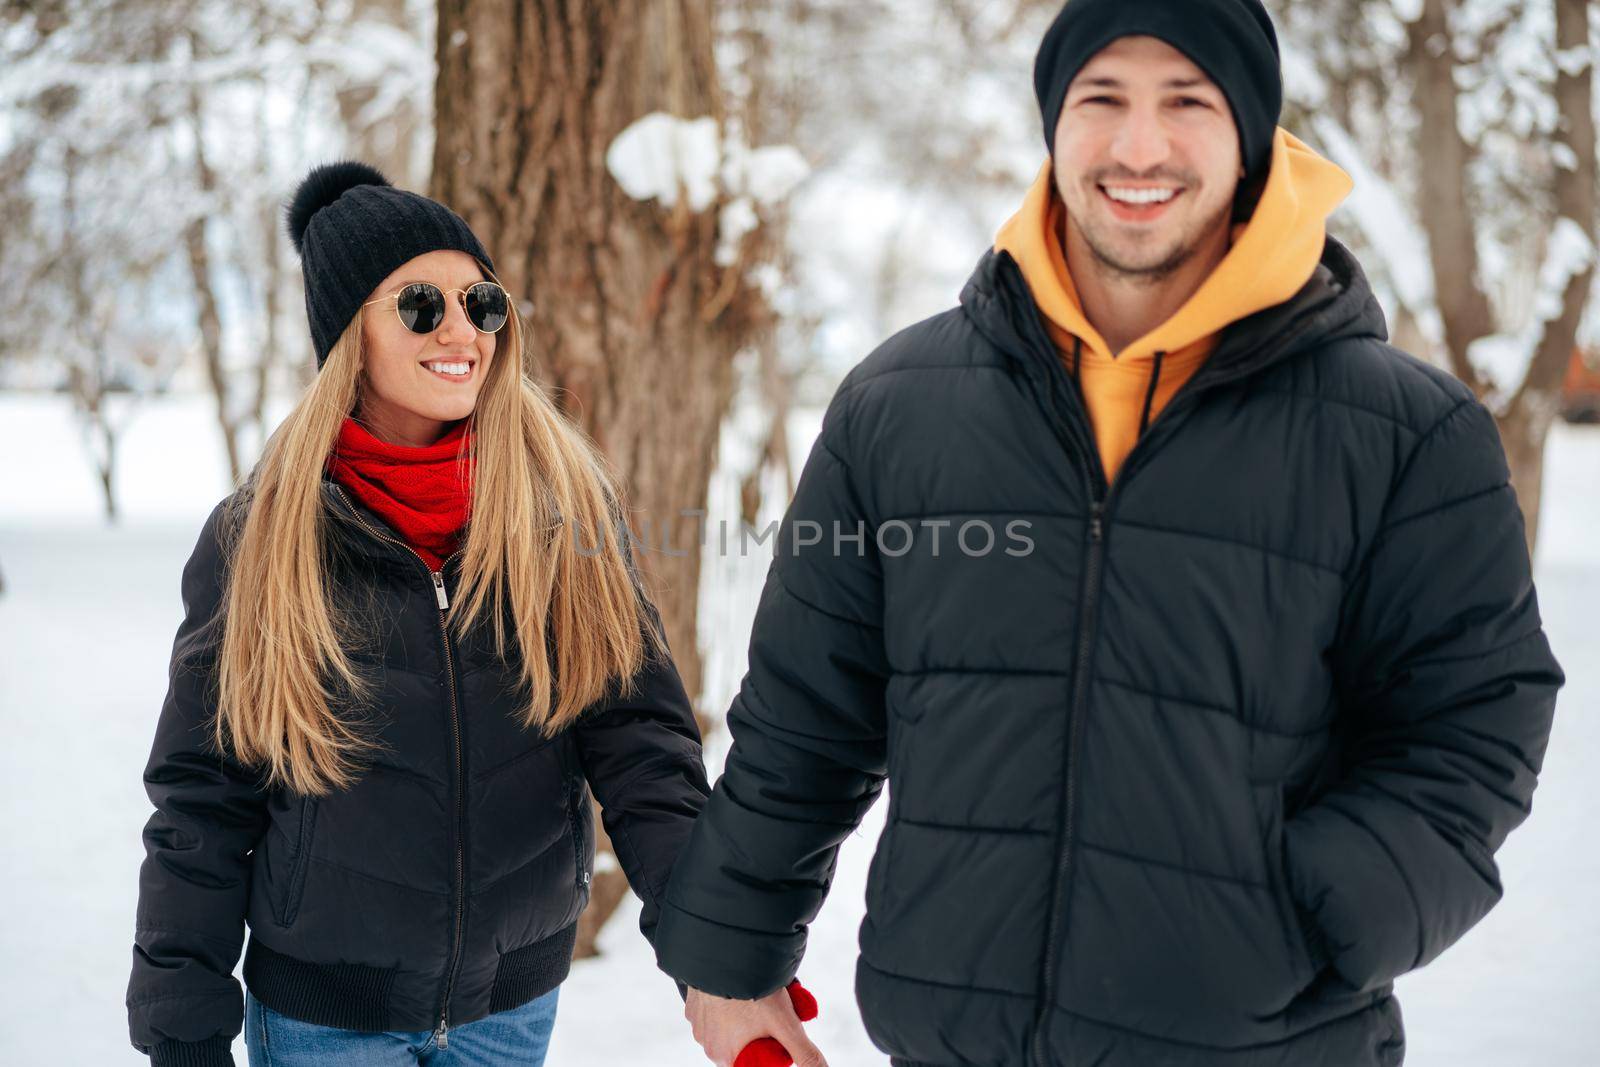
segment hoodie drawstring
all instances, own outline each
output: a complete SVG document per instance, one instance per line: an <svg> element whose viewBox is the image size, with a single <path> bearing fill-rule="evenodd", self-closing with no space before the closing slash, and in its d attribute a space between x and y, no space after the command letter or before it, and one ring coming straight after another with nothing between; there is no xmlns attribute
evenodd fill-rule
<svg viewBox="0 0 1600 1067"><path fill-rule="evenodd" d="M1081 362L1081 338L1074 336L1073 369L1073 376L1075 385L1077 386L1080 394L1082 393L1082 387L1080 370Z"/></svg>
<svg viewBox="0 0 1600 1067"><path fill-rule="evenodd" d="M1154 353L1153 368L1143 407L1138 435L1142 437L1148 427L1153 399L1157 388L1164 352L1159 350Z"/></svg>

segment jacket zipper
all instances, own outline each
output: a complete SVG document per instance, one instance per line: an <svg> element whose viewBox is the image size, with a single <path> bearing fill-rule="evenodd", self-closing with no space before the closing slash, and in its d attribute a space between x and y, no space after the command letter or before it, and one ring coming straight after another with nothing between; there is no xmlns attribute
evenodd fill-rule
<svg viewBox="0 0 1600 1067"><path fill-rule="evenodd" d="M1050 346L1052 368L1042 385L1045 413L1067 452L1080 456L1079 466L1091 500L1082 599L1080 604L1073 693L1067 728L1067 766L1062 798L1062 834L1047 922L1041 997L1033 1031L1033 1059L1042 1067L1049 1067L1045 1046L1046 1021L1054 999L1056 951L1063 908L1059 905L1066 888L1072 849L1080 726L1087 699L1089 667L1093 649L1093 622L1099 594L1108 504L1116 486L1108 488L1091 433L1084 432L1079 440L1074 441L1065 416L1057 409L1057 388L1067 376Z"/></svg>
<svg viewBox="0 0 1600 1067"><path fill-rule="evenodd" d="M1056 951L1075 831L1078 752L1081 747L1081 725L1088 698L1089 672L1106 537L1117 492L1151 450L1150 441L1158 424L1170 435L1170 428L1193 404L1195 396L1211 387L1245 375L1213 374L1208 381L1197 374L1186 381L1141 434L1123 462L1116 480L1107 484L1096 444L1086 429L1080 441L1074 442L1069 434L1062 433L1065 418L1056 406L1057 387L1065 385L1069 398L1072 390L1053 344L1046 338L1041 352L1051 366L1044 387L1045 412L1067 450L1080 449L1087 453L1079 465L1091 498L1088 547L1086 551L1084 591L1081 605L1073 698L1069 714L1067 768L1064 787L1062 843L1057 858L1055 889L1050 901L1041 999L1034 1026L1032 1056L1039 1067L1050 1067L1045 1044L1047 1016L1054 1002Z"/></svg>
<svg viewBox="0 0 1600 1067"><path fill-rule="evenodd" d="M350 505L350 513L362 527L380 540L397 545L411 553L428 572L434 589L440 624L441 642L448 674L454 763L453 783L456 811L455 855L456 867L454 923L452 933L451 957L439 1006L439 1022L434 1032L437 1049L448 1049L448 1014L450 1001L461 958L464 911L464 822L463 755L456 681L449 643L446 618L449 602L443 579L443 568L460 553L453 553L436 571L410 546L375 529ZM346 503L350 502L343 489L335 483L334 489Z"/></svg>
<svg viewBox="0 0 1600 1067"><path fill-rule="evenodd" d="M1072 405L1073 388L1052 342L1045 338L1040 353L1046 357L1050 368L1043 384L1045 413L1065 449L1082 457L1078 464L1091 500L1082 597L1080 604L1073 692L1067 728L1067 764L1062 800L1062 833L1047 924L1041 998L1034 1025L1032 1057L1040 1067L1050 1067L1046 1049L1047 1019L1054 1002L1056 956L1075 834L1077 779L1083 720L1087 702L1107 531L1115 497L1132 469L1132 460L1149 438L1151 427L1174 409L1175 396L1143 432L1124 461L1116 482L1107 481L1097 445L1086 420L1075 407L1067 415L1059 410L1058 397L1064 394Z"/></svg>

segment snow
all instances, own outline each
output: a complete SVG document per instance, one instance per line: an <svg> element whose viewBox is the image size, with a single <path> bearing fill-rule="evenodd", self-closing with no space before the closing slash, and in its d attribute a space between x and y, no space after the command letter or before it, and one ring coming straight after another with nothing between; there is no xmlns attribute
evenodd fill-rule
<svg viewBox="0 0 1600 1067"><path fill-rule="evenodd" d="M677 205L680 188L691 211L700 212L711 206L721 192L728 197L719 214L719 241L713 258L719 266L730 266L737 262L741 240L761 224L755 205L772 206L787 197L811 170L799 150L790 145L747 146L736 123L723 132L712 117L685 119L655 111L637 120L616 135L606 153L607 170L629 196L639 201L658 200L665 208Z"/></svg>
<svg viewBox="0 0 1600 1067"><path fill-rule="evenodd" d="M1545 261L1540 271L1535 307L1535 317L1542 322L1551 321L1559 317L1562 311L1562 298L1571 278L1589 267L1594 261L1596 251L1592 238L1580 223L1568 217L1559 217L1553 227Z"/></svg>
<svg viewBox="0 0 1600 1067"><path fill-rule="evenodd" d="M768 205L782 201L810 173L810 167L797 148L790 145L772 145L751 149L736 141L731 141L724 146L725 158L721 173L725 188L751 197L760 203Z"/></svg>
<svg viewBox="0 0 1600 1067"><path fill-rule="evenodd" d="M713 260L720 266L730 266L736 262L739 245L745 235L755 230L759 225L759 219L750 197L741 196L726 202L719 215L718 244Z"/></svg>
<svg viewBox="0 0 1600 1067"><path fill-rule="evenodd" d="M1577 77L1591 64L1593 51L1590 45L1580 44L1564 50L1559 50L1554 53L1554 60L1557 67L1565 74L1571 77Z"/></svg>
<svg viewBox="0 0 1600 1067"><path fill-rule="evenodd" d="M1415 318L1425 338L1433 345L1443 344L1443 324L1437 307L1428 239L1393 186L1364 162L1364 155L1346 130L1328 112L1311 115L1309 120L1328 157L1351 175L1355 186L1341 207L1349 211L1367 238L1368 255L1382 265L1383 274L1398 297Z"/></svg>
<svg viewBox="0 0 1600 1067"><path fill-rule="evenodd" d="M1552 229L1545 257L1540 269L1531 310L1531 319L1515 333L1499 333L1476 339L1468 347L1468 359L1494 386L1485 402L1494 410L1503 410L1523 380L1548 322L1559 317L1562 311L1563 295L1572 277L1586 269L1594 259L1595 247L1588 234L1572 218L1560 217Z"/></svg>
<svg viewBox="0 0 1600 1067"><path fill-rule="evenodd" d="M227 489L208 402L202 397L162 397L145 403L127 433L119 476L126 521L114 529L99 524L97 490L81 456L65 397L0 393L0 451L28 461L9 465L0 487L0 645L7 650L0 696L0 779L9 871L0 896L6 914L28 918L0 925L0 997L10 1019L52 1022L11 1028L7 1058L20 1063L145 1064L128 1044L122 1002L130 959L141 828L149 810L139 779L163 693L171 636L181 616L177 579L203 517ZM1591 769L1600 758L1600 718L1583 712L1600 702L1600 630L1593 623L1600 587L1600 429L1556 425L1551 436L1538 567L1540 602L1552 644L1569 675L1532 816L1500 852L1506 899L1436 963L1398 983L1409 1034L1408 1067L1578 1067L1600 1061L1600 1030L1591 1008L1600 987L1600 912L1591 906L1600 878L1592 821L1599 797ZM648 946L637 933L638 904L631 896L601 936L601 957L578 963L563 990L550 1067L647 1063L654 1067L703 1067L672 984L655 970ZM807 1028L834 1067L883 1067L888 1060L870 1045L854 1005L853 975L866 872L884 816L881 801L843 847L832 892L813 927L801 977L821 999L821 1016ZM744 643L767 563L761 551L722 556L709 554L701 610L709 708L724 708L743 672ZM713 546L717 518L737 519L737 476L759 445L759 423L739 408L731 419L710 504ZM820 411L805 408L792 421L791 445L798 465L818 429ZM762 523L782 509L783 479L768 471ZM713 777L726 755L726 731L707 740Z"/></svg>
<svg viewBox="0 0 1600 1067"><path fill-rule="evenodd" d="M1543 324L1535 324L1534 332L1525 330L1515 334L1494 334L1478 338L1467 346L1468 358L1472 364L1493 385L1492 396L1487 402L1498 411L1522 382L1538 339L1537 327Z"/></svg>
<svg viewBox="0 0 1600 1067"><path fill-rule="evenodd" d="M265 82L302 77L308 66L335 66L351 81L378 81L394 70L411 70L415 79L431 81L433 58L427 42L416 35L376 21L363 21L349 25L350 37L325 31L303 44L276 37L221 57L197 59L177 50L163 61L92 62L64 59L48 48L38 51L0 72L0 103L10 105L29 99L43 84L75 87L98 95L113 107L160 86L231 82L249 78Z"/></svg>
<svg viewBox="0 0 1600 1067"><path fill-rule="evenodd" d="M703 211L714 201L717 191L716 178L720 163L719 135L716 120L708 116L686 120L662 112L653 112L640 118L618 133L606 151L607 170L630 197L643 201L657 199L666 207L676 206L681 186L689 207L696 212Z"/></svg>
<svg viewBox="0 0 1600 1067"><path fill-rule="evenodd" d="M1422 10L1422 0L1391 0L1390 7L1393 13L1394 18L1402 22L1408 23L1417 21L1421 16Z"/></svg>
<svg viewBox="0 0 1600 1067"><path fill-rule="evenodd" d="M1318 69L1313 58L1295 43L1280 39L1280 65L1283 81L1285 99L1307 109L1315 110L1324 106L1328 93L1326 80Z"/></svg>

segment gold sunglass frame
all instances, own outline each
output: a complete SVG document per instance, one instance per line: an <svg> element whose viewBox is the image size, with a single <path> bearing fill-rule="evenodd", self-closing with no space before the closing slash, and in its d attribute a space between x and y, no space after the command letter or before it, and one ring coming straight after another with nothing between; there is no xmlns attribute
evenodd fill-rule
<svg viewBox="0 0 1600 1067"><path fill-rule="evenodd" d="M506 300L507 312L505 319L496 330L485 330L473 323L469 314L468 319L478 333L494 335L504 329L511 316L511 300L509 292L497 282L486 279L466 288L454 288L446 289L427 282L409 282L387 295L361 305L363 308L391 300L396 301L394 310L402 325L409 332L418 333L406 325L398 310L398 296L407 289L415 285L430 285L439 290L444 297L448 298L455 294L461 294L460 304L465 312L465 300L468 290L483 285L492 286L500 291ZM440 327L436 327L426 333L434 333ZM421 337L427 334L416 334Z"/></svg>

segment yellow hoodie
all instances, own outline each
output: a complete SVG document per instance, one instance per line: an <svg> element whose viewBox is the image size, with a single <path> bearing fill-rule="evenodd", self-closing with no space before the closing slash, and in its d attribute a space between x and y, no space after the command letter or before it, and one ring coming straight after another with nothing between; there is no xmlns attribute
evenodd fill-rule
<svg viewBox="0 0 1600 1067"><path fill-rule="evenodd" d="M1018 212L997 233L995 251L1008 251L1019 266L1051 336L1066 361L1077 346L1081 386L1107 478L1113 480L1138 437L1157 352L1161 353L1157 385L1148 417L1151 421L1215 348L1220 332L1233 321L1291 298L1313 274L1324 246L1326 218L1354 187L1349 175L1279 126L1273 137L1269 175L1259 201L1249 220L1232 225L1229 250L1190 298L1166 321L1115 354L1084 314L1065 260L1062 241L1065 207L1055 189L1052 165L1047 159Z"/></svg>

